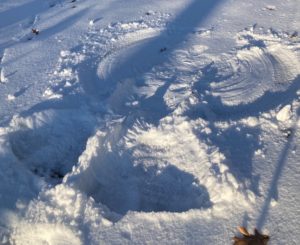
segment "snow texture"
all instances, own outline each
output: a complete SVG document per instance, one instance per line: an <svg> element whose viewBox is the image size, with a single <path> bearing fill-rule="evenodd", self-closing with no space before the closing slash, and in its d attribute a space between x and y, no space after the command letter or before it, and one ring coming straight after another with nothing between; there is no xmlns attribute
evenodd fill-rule
<svg viewBox="0 0 300 245"><path fill-rule="evenodd" d="M251 229L255 227L271 236L271 244L296 244L300 239L297 229L300 225L299 161L300 43L298 33L300 26L300 3L296 1L243 0L237 1L215 0L207 1L185 0L164 1L146 0L72 0L22 0L14 1L2 0L0 6L0 244L74 245L119 244L229 244L237 226L242 225Z"/></svg>

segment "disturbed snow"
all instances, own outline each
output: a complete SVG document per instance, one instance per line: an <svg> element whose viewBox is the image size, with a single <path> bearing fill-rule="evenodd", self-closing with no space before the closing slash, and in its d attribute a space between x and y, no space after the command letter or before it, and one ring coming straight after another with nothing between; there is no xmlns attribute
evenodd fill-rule
<svg viewBox="0 0 300 245"><path fill-rule="evenodd" d="M291 14L300 5L294 0L286 4L268 5L268 1L212 1L208 2L177 0L171 7L167 2L119 1L39 1L21 0L14 4L4 1L0 9L1 27L0 126L0 243L9 244L229 244L237 225L260 228L270 234L273 244L295 244L300 238L294 227L299 226L298 194L299 156L297 145L299 138L299 106L300 44L298 35L299 19ZM31 28L38 28L41 34L35 35L30 32ZM250 7L253 11L253 17L248 12Z"/></svg>

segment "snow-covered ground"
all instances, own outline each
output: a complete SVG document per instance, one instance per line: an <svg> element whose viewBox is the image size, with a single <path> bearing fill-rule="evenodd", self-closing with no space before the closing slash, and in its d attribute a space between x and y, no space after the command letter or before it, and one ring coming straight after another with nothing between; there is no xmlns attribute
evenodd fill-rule
<svg viewBox="0 0 300 245"><path fill-rule="evenodd" d="M300 0L171 0L0 0L0 244L74 245L81 244L231 244L237 226L243 225L251 230L255 227L271 237L270 244L299 244L300 210L300 150L300 118ZM31 29L40 31L36 35Z"/></svg>

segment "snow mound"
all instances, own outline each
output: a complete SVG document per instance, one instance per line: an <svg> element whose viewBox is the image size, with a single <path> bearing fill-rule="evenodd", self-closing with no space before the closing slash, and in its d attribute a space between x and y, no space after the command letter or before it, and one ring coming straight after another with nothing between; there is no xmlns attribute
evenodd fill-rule
<svg viewBox="0 0 300 245"><path fill-rule="evenodd" d="M89 140L85 151L79 160L79 165L72 173L67 176L66 183L73 185L97 201L105 205L117 213L124 214L129 211L156 212L164 211L171 212L181 212L193 209L206 209L216 205L219 209L219 204L232 201L234 196L240 199L240 203L246 205L245 198L239 190L239 185L222 162L223 156L215 149L211 149L206 145L198 140L193 133L193 126L180 119L170 123L171 118L165 118L158 128L151 126L143 126L136 124L129 130L124 129L125 121L118 122L110 126L108 132L98 131L96 135Z"/></svg>
<svg viewBox="0 0 300 245"><path fill-rule="evenodd" d="M284 122L290 119L292 115L292 113L291 109L292 109L291 105L287 105L285 106L277 113L276 118L279 121Z"/></svg>

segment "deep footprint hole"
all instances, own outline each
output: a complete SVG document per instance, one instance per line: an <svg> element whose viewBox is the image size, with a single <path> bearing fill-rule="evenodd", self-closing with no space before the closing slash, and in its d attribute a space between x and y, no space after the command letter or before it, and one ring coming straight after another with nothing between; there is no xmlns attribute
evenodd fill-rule
<svg viewBox="0 0 300 245"><path fill-rule="evenodd" d="M50 111L36 113L28 117L15 119L13 124L14 128L10 134L9 138L12 151L18 160L25 165L36 175L44 178L51 183L59 183L66 174L71 171L72 167L77 163L79 157L84 150L87 139L92 134L93 128L93 124L91 118L83 113L68 110L56 111Z"/></svg>
<svg viewBox="0 0 300 245"><path fill-rule="evenodd" d="M105 205L112 211L124 215L129 211L148 212L184 212L193 209L206 209L212 206L207 189L191 174L183 171L174 166L170 165L163 169L159 169L155 166L145 168L140 166L125 167L118 164L107 164L103 161L100 171L93 171L94 182L88 192L92 196L96 202L99 202Z"/></svg>

